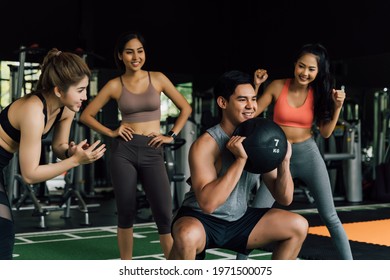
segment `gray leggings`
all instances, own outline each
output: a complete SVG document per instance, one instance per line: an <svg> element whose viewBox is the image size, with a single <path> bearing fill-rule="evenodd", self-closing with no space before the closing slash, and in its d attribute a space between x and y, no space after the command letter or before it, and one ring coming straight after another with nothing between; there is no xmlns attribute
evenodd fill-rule
<svg viewBox="0 0 390 280"><path fill-rule="evenodd" d="M314 198L319 214L329 231L341 259L348 260L353 259L349 241L335 209L329 176L327 170L325 163L320 153L317 145L313 138L311 138L303 142L292 145L292 154L290 167L293 178L297 178L304 182ZM260 208L267 207L272 207L274 200L267 187L262 183L251 206Z"/></svg>
<svg viewBox="0 0 390 280"><path fill-rule="evenodd" d="M134 135L133 139L127 142L120 138L113 139L111 153L110 166L117 207L118 217L118 227L123 228L132 228L137 211L136 194L138 180L140 181L144 190L157 226L159 234L167 234L171 232L172 211L172 198L170 184L165 166L164 159L163 148L153 148L147 145L151 138L139 135Z"/></svg>

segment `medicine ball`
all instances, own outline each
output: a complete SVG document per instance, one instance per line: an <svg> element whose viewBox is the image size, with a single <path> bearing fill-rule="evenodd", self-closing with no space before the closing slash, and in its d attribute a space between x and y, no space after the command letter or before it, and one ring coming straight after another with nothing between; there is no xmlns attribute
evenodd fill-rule
<svg viewBox="0 0 390 280"><path fill-rule="evenodd" d="M276 123L269 119L259 117L244 121L237 127L233 134L246 137L243 142L243 146L248 156L247 162L244 169L249 172L257 174L266 173L276 168L283 160L287 152L287 139L283 130Z"/></svg>

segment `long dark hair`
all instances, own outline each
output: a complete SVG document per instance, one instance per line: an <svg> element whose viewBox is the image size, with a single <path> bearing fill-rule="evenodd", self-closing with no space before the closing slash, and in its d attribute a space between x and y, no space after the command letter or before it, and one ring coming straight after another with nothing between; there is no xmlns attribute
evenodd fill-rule
<svg viewBox="0 0 390 280"><path fill-rule="evenodd" d="M315 121L317 124L330 121L332 117L334 112L334 108L332 98L332 90L335 85L335 80L333 76L330 72L330 63L327 50L324 46L318 43L313 44L307 44L303 46L297 54L295 62L301 57L306 54L312 54L316 56L318 65L318 72L317 76L310 86L314 89L314 113Z"/></svg>
<svg viewBox="0 0 390 280"><path fill-rule="evenodd" d="M145 50L145 40L143 36L138 32L130 31L132 32L126 32L121 34L117 40L117 42L115 46L114 55L114 60L116 65L121 71L125 72L126 70L124 63L119 59L118 55L123 53L125 46L130 40L134 39L138 39L141 43Z"/></svg>

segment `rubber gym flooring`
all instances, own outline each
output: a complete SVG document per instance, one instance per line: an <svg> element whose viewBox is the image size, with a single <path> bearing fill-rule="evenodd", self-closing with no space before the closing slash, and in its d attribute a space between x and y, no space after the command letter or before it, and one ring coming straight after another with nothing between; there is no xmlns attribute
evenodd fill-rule
<svg viewBox="0 0 390 280"><path fill-rule="evenodd" d="M44 217L44 224L40 217L33 216L33 211L27 206L14 211L14 216L16 228L16 237L14 253L14 259L19 260L99 260L118 259L119 254L116 241L116 221L115 204L112 194L109 192L102 195L86 198L88 209L88 214L79 211L76 201L72 202L69 214L65 219L63 208L49 208L49 214ZM336 201L337 211L350 240L353 255L355 260L390 260L390 203L367 202L363 203L348 203ZM323 225L313 204L298 197L288 209L301 214L308 219L310 227L309 233L299 255L299 259L308 260L337 260L338 258L327 230ZM134 259L149 260L164 259L159 244L157 231L151 217L149 208L145 207L140 209L134 229L135 233L134 248ZM230 251L215 249L207 251L207 259L235 259L235 253ZM254 250L250 257L252 259L271 259L272 245L261 250Z"/></svg>

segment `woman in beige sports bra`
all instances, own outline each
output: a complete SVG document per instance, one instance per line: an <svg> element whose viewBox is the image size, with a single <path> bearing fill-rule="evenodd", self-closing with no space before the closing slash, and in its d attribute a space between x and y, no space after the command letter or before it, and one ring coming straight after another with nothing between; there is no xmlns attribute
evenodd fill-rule
<svg viewBox="0 0 390 280"><path fill-rule="evenodd" d="M161 246L165 257L167 258L171 249L173 241L171 236L172 202L170 184L166 170L163 155L163 144L170 143L183 128L192 111L191 106L164 74L160 72L146 71L142 69L146 59L143 38L139 33L126 33L121 36L117 43L114 57L117 65L122 71L121 75L107 82L97 95L85 109L80 117L80 121L99 133L112 138L110 166L111 170L111 176L116 199L118 218L118 227L117 231L120 259L132 259L133 251L133 224L136 213L136 189L138 180L141 182L151 208L159 233ZM162 91L176 106L181 111L167 136L160 133L160 97ZM96 119L96 115L110 99L116 100L123 119L116 129L111 129L101 123Z"/></svg>

